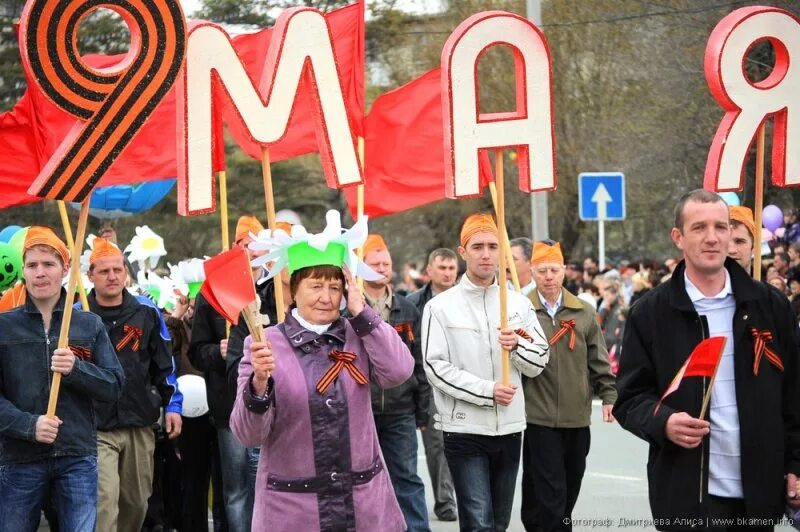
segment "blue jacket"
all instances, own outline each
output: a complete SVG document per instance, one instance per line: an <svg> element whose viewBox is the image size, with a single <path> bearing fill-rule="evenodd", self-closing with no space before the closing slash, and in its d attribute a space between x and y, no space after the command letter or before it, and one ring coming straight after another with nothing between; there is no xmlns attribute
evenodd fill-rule
<svg viewBox="0 0 800 532"><path fill-rule="evenodd" d="M70 374L62 377L56 413L63 423L53 444L35 443L35 424L38 417L46 413L52 375L50 371L52 354L57 346L63 311L65 293L62 289L61 298L54 309L49 331L45 331L42 316L29 297L24 305L0 314L0 465L38 461L51 457L96 455L96 419L92 400L116 401L120 394L124 380L122 369L101 320L92 313L73 311L69 332L69 345L77 356L74 368Z"/></svg>
<svg viewBox="0 0 800 532"><path fill-rule="evenodd" d="M161 406L168 412L181 413L182 399L174 378L174 364L166 328L162 323L161 312L149 304L144 303L127 291L123 291L123 304L116 308L104 307L98 305L94 290L88 295L89 309L101 318L124 370L126 381L119 400L113 402L99 401L94 404L98 414L98 428L103 431L134 427L148 427L158 420Z"/></svg>

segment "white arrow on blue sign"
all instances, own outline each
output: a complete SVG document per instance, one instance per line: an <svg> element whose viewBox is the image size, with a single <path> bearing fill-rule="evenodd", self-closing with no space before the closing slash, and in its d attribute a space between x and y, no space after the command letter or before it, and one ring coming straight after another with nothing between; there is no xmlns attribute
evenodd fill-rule
<svg viewBox="0 0 800 532"><path fill-rule="evenodd" d="M579 174L578 192L579 198L579 216L582 221L615 220L624 220L626 215L625 196L625 183L624 174L617 172L587 172Z"/></svg>

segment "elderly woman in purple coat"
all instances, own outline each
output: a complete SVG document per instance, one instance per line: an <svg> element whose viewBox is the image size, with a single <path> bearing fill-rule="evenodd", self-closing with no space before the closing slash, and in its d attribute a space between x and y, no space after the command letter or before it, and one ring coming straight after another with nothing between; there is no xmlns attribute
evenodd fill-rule
<svg viewBox="0 0 800 532"><path fill-rule="evenodd" d="M247 447L260 446L252 528L253 532L362 531L394 532L406 529L379 446L372 414L369 381L374 378L383 388L401 385L412 373L414 360L397 333L366 304L350 273L351 269L366 277L371 273L354 258L353 250L366 236L366 227L359 225L342 234L337 215L328 214L328 227L321 235L308 235L303 228L295 225L290 236L281 230L258 235L253 247L271 251L260 262L272 261L271 276L287 266L290 274L290 288L294 303L283 323L266 329L266 343L257 343L247 338L239 371L237 396L230 421L232 432ZM352 319L340 316L345 304Z"/></svg>

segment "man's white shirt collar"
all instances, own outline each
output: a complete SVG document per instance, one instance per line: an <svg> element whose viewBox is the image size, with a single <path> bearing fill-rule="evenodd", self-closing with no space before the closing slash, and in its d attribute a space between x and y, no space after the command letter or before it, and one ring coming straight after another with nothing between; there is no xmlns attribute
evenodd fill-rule
<svg viewBox="0 0 800 532"><path fill-rule="evenodd" d="M725 268L725 283L723 289L717 294L713 296L706 296L692 283L685 271L684 274L685 288L688 295L693 304L702 299L723 299L729 295L733 295L730 276L729 272Z"/></svg>

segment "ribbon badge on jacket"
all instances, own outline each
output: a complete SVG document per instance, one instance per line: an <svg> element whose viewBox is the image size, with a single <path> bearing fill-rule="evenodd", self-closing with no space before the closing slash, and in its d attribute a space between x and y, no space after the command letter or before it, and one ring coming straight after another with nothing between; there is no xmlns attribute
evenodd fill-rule
<svg viewBox="0 0 800 532"><path fill-rule="evenodd" d="M121 340L117 343L116 348L117 354L129 344L132 344L131 347L134 352L139 351L140 341L143 335L143 329L129 325L123 325L123 331L125 334Z"/></svg>
<svg viewBox="0 0 800 532"><path fill-rule="evenodd" d="M522 328L518 328L514 330L515 335L516 334L522 338L530 342L533 342L533 338Z"/></svg>
<svg viewBox="0 0 800 532"><path fill-rule="evenodd" d="M561 339L565 335L568 333L570 334L568 346L570 351L574 350L576 343L576 338L575 329L576 321L574 320L561 320L560 323L561 327L548 341L549 345L553 345Z"/></svg>
<svg viewBox="0 0 800 532"><path fill-rule="evenodd" d="M758 375L761 360L763 356L783 373L784 367L779 356L767 346L767 343L772 341L773 337L771 331L767 330L760 331L753 327L751 332L754 342L754 364L753 369L754 375Z"/></svg>
<svg viewBox="0 0 800 532"><path fill-rule="evenodd" d="M411 324L407 322L393 326L394 328L401 337L401 339L404 333L408 342L414 342L414 337L413 330Z"/></svg>
<svg viewBox="0 0 800 532"><path fill-rule="evenodd" d="M75 357L85 361L91 360L91 351L89 348L69 344L68 347L72 352Z"/></svg>
<svg viewBox="0 0 800 532"><path fill-rule="evenodd" d="M369 381L354 363L357 357L355 353L332 350L328 356L334 363L318 382L316 388L319 393L323 394L339 375L344 367L346 368L356 382L363 385L368 383Z"/></svg>

